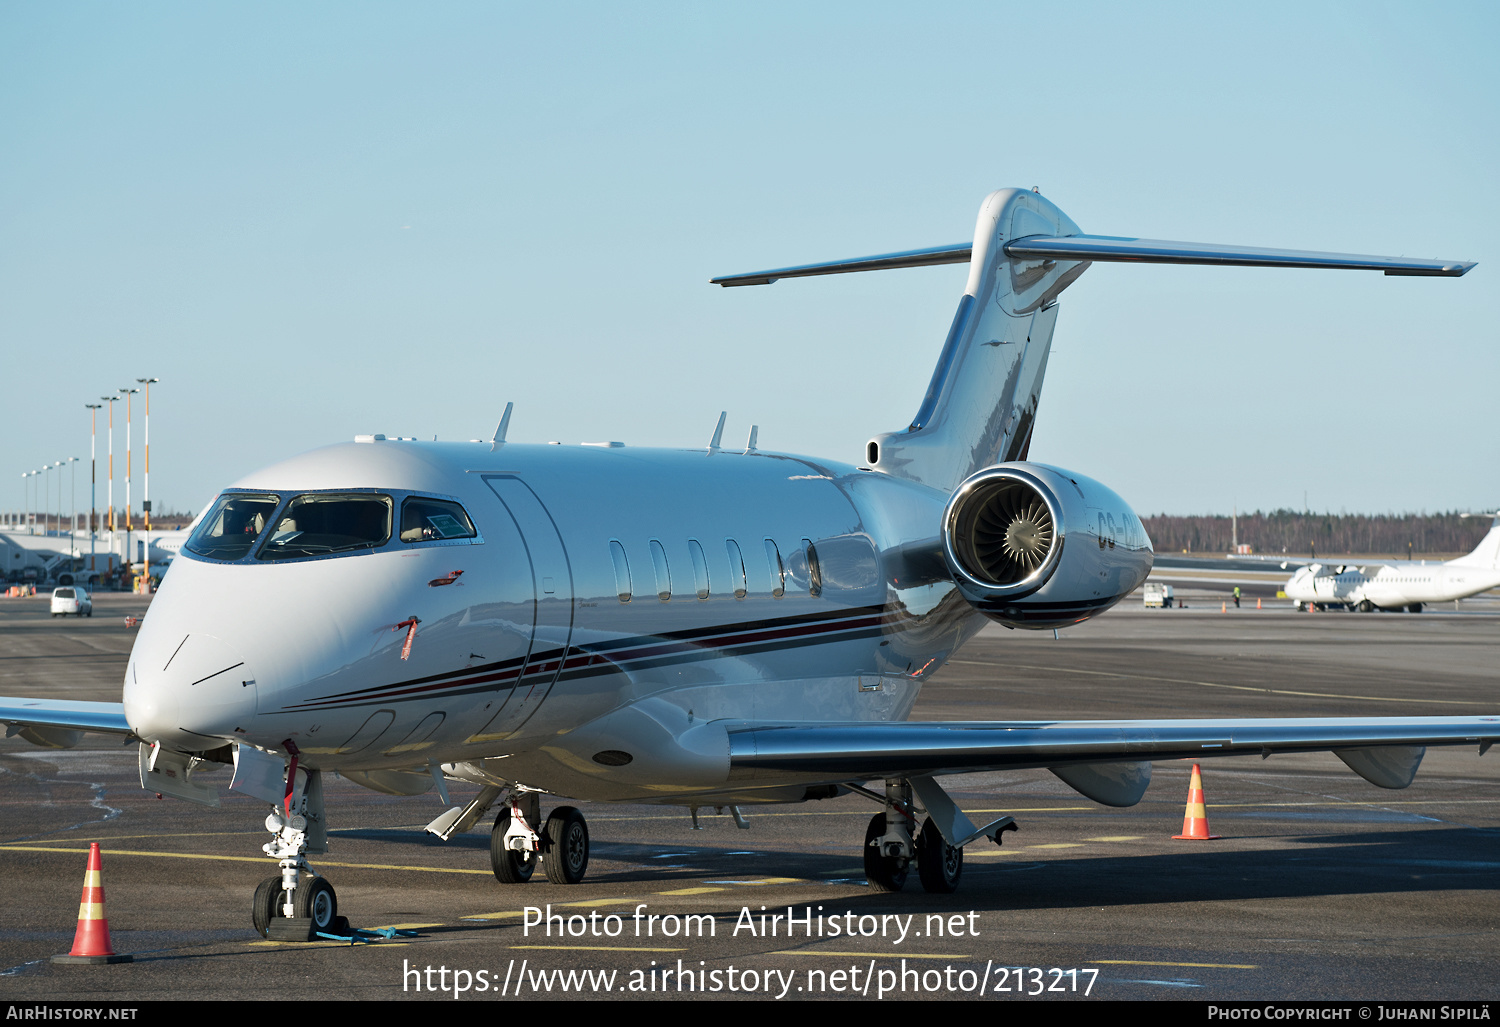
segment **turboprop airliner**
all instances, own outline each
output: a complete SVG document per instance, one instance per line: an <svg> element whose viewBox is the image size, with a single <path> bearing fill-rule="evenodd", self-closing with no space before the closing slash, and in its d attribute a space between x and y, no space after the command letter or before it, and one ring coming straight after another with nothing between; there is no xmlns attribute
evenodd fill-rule
<svg viewBox="0 0 1500 1027"><path fill-rule="evenodd" d="M761 285L801 276L967 262L968 280L921 407L907 427L871 438L856 464L782 453L726 444L720 423L706 447L650 450L618 444L528 445L508 440L510 407L489 443L437 443L369 434L261 469L225 488L200 522L152 602L130 656L120 704L0 698L0 719L34 743L69 746L88 730L137 739L143 788L214 806L228 765L229 789L271 803L264 851L277 868L252 897L252 922L261 933L329 927L338 917L335 890L307 859L325 850L328 820L321 777L331 771L381 792L414 795L461 781L479 790L427 826L444 840L473 827L492 807L491 867L498 881L519 886L539 868L560 885L585 878L591 838L582 812L564 804L542 819L539 796L698 807L800 802L855 791L875 804L862 843L871 888L900 890L913 868L925 890L950 893L960 883L965 845L1001 841L1013 818L975 825L946 793L943 774L1045 767L1091 800L1118 807L1136 804L1150 780L1151 760L1332 750L1363 778L1385 789L1409 785L1428 745L1477 745L1482 753L1500 734L1499 717L908 723L924 682L988 622L1033 629L1059 629L1105 612L1145 580L1154 553L1137 514L1103 483L1027 458L1061 294L1095 261L1379 270L1388 275L1462 276L1471 263L1089 236L1038 192L1005 189L985 198L970 243L716 278L722 287Z"/></svg>
<svg viewBox="0 0 1500 1027"><path fill-rule="evenodd" d="M1314 563L1298 569L1285 585L1287 597L1295 601L1297 608L1340 606L1366 613L1375 610L1421 612L1425 604L1458 600L1500 587L1500 513L1496 513L1489 531L1471 553L1448 562L1404 561L1355 565Z"/></svg>

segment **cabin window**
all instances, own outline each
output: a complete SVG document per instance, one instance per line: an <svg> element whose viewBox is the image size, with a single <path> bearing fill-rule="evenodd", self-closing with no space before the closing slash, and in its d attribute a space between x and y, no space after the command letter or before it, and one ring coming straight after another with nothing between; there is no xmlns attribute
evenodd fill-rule
<svg viewBox="0 0 1500 1027"><path fill-rule="evenodd" d="M400 540L405 543L475 538L477 533L465 510L458 503L415 496L411 496L402 503Z"/></svg>
<svg viewBox="0 0 1500 1027"><path fill-rule="evenodd" d="M220 496L212 509L202 520L185 545L191 553L214 560L237 560L247 555L264 530L280 501L280 497L275 495L229 493Z"/></svg>
<svg viewBox="0 0 1500 1027"><path fill-rule="evenodd" d="M313 493L294 497L276 522L257 559L269 561L347 553L377 548L390 540L393 504L389 496L370 494L335 494Z"/></svg>
<svg viewBox="0 0 1500 1027"><path fill-rule="evenodd" d="M710 596L710 586L707 562L701 544L696 540L688 539L688 548L693 567L694 574L696 595L699 600L707 600Z"/></svg>
<svg viewBox="0 0 1500 1027"><path fill-rule="evenodd" d="M631 577L627 557L623 546L617 539L609 542L618 599L622 603L629 603L632 597L632 588Z"/></svg>
<svg viewBox="0 0 1500 1027"><path fill-rule="evenodd" d="M764 540L766 557L771 580L772 595L776 598L784 598L785 590L785 569L778 548L773 540L768 538Z"/></svg>
<svg viewBox="0 0 1500 1027"><path fill-rule="evenodd" d="M655 575L657 595L662 602L670 601L672 594L670 573L664 546L657 540L651 539L649 545Z"/></svg>
<svg viewBox="0 0 1500 1027"><path fill-rule="evenodd" d="M735 540L726 538L726 551L729 563L733 592L736 599L744 599L747 595L746 575L741 551Z"/></svg>
<svg viewBox="0 0 1500 1027"><path fill-rule="evenodd" d="M809 539L801 539L798 547L788 554L785 564L786 577L794 589L807 591L809 595L818 596L821 592L821 577L817 562L816 550Z"/></svg>

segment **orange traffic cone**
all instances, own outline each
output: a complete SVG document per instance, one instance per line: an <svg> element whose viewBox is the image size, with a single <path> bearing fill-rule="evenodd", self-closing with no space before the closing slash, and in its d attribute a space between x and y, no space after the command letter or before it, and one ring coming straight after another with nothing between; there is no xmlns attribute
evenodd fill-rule
<svg viewBox="0 0 1500 1027"><path fill-rule="evenodd" d="M98 843L92 843L82 893L74 944L69 954L52 956L53 963L107 964L130 962L134 959L130 954L117 954L113 951L105 908L100 849Z"/></svg>
<svg viewBox="0 0 1500 1027"><path fill-rule="evenodd" d="M1221 613L1227 612L1227 602L1221 602Z"/></svg>
<svg viewBox="0 0 1500 1027"><path fill-rule="evenodd" d="M1210 834L1206 813L1200 767L1196 762L1192 769L1189 792L1186 806L1182 833L1172 837L1177 840L1214 840L1222 836Z"/></svg>
<svg viewBox="0 0 1500 1027"><path fill-rule="evenodd" d="M1261 603L1261 599L1257 597L1257 610L1263 609L1262 608Z"/></svg>

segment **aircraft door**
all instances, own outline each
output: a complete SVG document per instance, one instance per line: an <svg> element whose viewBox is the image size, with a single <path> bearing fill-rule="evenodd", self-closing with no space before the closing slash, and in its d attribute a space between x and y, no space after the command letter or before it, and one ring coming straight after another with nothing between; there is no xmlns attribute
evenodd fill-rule
<svg viewBox="0 0 1500 1027"><path fill-rule="evenodd" d="M481 735L490 738L505 737L520 729L542 703L556 681L570 644L574 609L573 580L565 547L549 512L527 484L511 475L484 475L484 479L519 527L530 563L536 604L535 622L528 657L517 686Z"/></svg>

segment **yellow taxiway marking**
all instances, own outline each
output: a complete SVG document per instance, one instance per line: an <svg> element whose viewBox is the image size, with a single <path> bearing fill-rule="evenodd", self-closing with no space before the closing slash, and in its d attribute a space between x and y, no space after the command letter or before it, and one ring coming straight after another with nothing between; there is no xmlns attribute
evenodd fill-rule
<svg viewBox="0 0 1500 1027"><path fill-rule="evenodd" d="M445 923L440 922L430 923L400 923L381 925L372 930L380 930L385 929L394 930L418 930L445 926Z"/></svg>
<svg viewBox="0 0 1500 1027"><path fill-rule="evenodd" d="M463 920L482 920L524 917L524 911L517 910L515 911L500 911L471 915L459 918Z"/></svg>
<svg viewBox="0 0 1500 1027"><path fill-rule="evenodd" d="M561 950L584 951L641 952L660 952L667 953L688 951L685 947L670 948L666 947L635 947L613 946L563 945L519 945L508 947L513 950Z"/></svg>
<svg viewBox="0 0 1500 1027"><path fill-rule="evenodd" d="M1200 686L1290 696L1344 699L1383 702L1452 705L1489 706L1494 704L1487 701L1446 700L1372 696L1287 690L1186 679L1169 678L1120 672L1109 672L1080 669L1008 664L1006 669L1016 669L1061 672L1071 674ZM948 663L990 667L994 666L988 663L954 659Z"/></svg>
<svg viewBox="0 0 1500 1027"><path fill-rule="evenodd" d="M1153 961L1135 960L1089 960L1085 962L1112 965L1166 966L1173 967L1208 968L1251 969L1258 969L1259 965L1245 964L1226 964L1190 962Z"/></svg>
<svg viewBox="0 0 1500 1027"><path fill-rule="evenodd" d="M983 850L975 852L965 851L965 859L988 858L995 858L1020 855L1019 851L1014 849L1007 849L1003 850Z"/></svg>
<svg viewBox="0 0 1500 1027"><path fill-rule="evenodd" d="M833 950L805 949L774 951L766 954L773 955L791 955L837 957L876 958L933 959L969 959L974 958L969 954L921 953L905 952L831 951Z"/></svg>
<svg viewBox="0 0 1500 1027"><path fill-rule="evenodd" d="M490 870L340 862L317 860L317 866L359 869L413 871L491 876ZM112 856L129 856L192 859L257 863L266 863L265 856L260 857L130 850L108 848L101 850ZM0 845L0 851L20 851L74 853L87 853L89 848L18 845Z"/></svg>
<svg viewBox="0 0 1500 1027"><path fill-rule="evenodd" d="M725 888L717 887L694 887L658 892L657 895L670 896L682 896L704 894L725 891Z"/></svg>
<svg viewBox="0 0 1500 1027"><path fill-rule="evenodd" d="M752 880L723 880L710 883L726 884L742 886L761 886L781 884L794 884L811 883L804 879L777 877Z"/></svg>
<svg viewBox="0 0 1500 1027"><path fill-rule="evenodd" d="M1024 848L1033 849L1061 849L1077 847L1084 847L1082 843L1047 843L1045 844L1038 844L1026 846Z"/></svg>
<svg viewBox="0 0 1500 1027"><path fill-rule="evenodd" d="M609 905L624 905L643 902L646 900L635 897L627 897L625 898L603 898L552 904L558 908L589 907L595 907Z"/></svg>
<svg viewBox="0 0 1500 1027"><path fill-rule="evenodd" d="M1144 836L1103 836L1099 837L1089 838L1084 839L1085 842L1097 842L1112 843L1142 840Z"/></svg>

